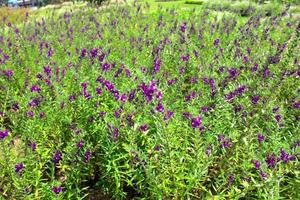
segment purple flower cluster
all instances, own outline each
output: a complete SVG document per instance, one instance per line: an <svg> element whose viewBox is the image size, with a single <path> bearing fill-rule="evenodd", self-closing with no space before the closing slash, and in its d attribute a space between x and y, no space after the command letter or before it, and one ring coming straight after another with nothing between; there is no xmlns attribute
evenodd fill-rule
<svg viewBox="0 0 300 200"><path fill-rule="evenodd" d="M0 139L2 139L8 136L9 130L7 129L3 129L5 130L0 130Z"/></svg>
<svg viewBox="0 0 300 200"><path fill-rule="evenodd" d="M62 154L60 150L56 150L56 151L53 157L53 162L56 163L58 163L61 159L62 161Z"/></svg>
<svg viewBox="0 0 300 200"><path fill-rule="evenodd" d="M55 194L58 194L62 192L62 187L60 186L54 186L53 185L52 190Z"/></svg>
<svg viewBox="0 0 300 200"><path fill-rule="evenodd" d="M160 94L162 93L156 88L155 83L154 81L150 81L149 85L147 85L144 83L141 84L140 87L143 92L143 93L145 97L149 102L153 100L153 96ZM158 97L161 99L161 98L159 95Z"/></svg>
<svg viewBox="0 0 300 200"><path fill-rule="evenodd" d="M230 138L226 138L224 134L220 134L218 137L218 141L220 142L222 148L227 148L231 147L232 143Z"/></svg>
<svg viewBox="0 0 300 200"><path fill-rule="evenodd" d="M247 86L243 85L239 87L233 91L228 93L228 94L225 95L225 96L228 101L232 101L236 96L241 95L246 91L246 87Z"/></svg>
<svg viewBox="0 0 300 200"><path fill-rule="evenodd" d="M202 123L202 118L203 117L199 116L195 118L192 118L191 121L191 126L194 128L198 128Z"/></svg>
<svg viewBox="0 0 300 200"><path fill-rule="evenodd" d="M19 163L15 165L15 172L18 173L26 166L22 163Z"/></svg>
<svg viewBox="0 0 300 200"><path fill-rule="evenodd" d="M266 156L265 161L267 164L268 168L274 168L276 164L277 160L277 158L275 154L273 152L272 154L268 153Z"/></svg>

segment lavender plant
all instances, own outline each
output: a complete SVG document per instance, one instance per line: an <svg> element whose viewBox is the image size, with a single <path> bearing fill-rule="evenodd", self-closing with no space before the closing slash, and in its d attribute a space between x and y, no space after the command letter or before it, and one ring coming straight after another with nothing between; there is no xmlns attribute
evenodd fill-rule
<svg viewBox="0 0 300 200"><path fill-rule="evenodd" d="M0 195L6 199L90 199L91 190L106 194L105 198L122 199L208 199L216 197L223 199L299 199L299 175L300 131L299 126L300 24L286 9L276 16L263 16L256 13L242 18L234 14L220 14L201 8L186 11L161 7L155 12L149 12L149 5L135 2L132 6L113 6L103 9L83 8L75 12L67 12L57 18L53 16L39 20L29 19L22 25L3 20L0 33Z"/></svg>

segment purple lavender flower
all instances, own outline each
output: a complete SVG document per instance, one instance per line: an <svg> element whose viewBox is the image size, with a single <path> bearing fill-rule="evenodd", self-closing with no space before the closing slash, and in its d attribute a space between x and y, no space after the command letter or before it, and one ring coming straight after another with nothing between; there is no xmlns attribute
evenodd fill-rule
<svg viewBox="0 0 300 200"><path fill-rule="evenodd" d="M63 100L60 104L60 108L63 109L65 106L65 102Z"/></svg>
<svg viewBox="0 0 300 200"><path fill-rule="evenodd" d="M10 78L12 75L13 77L14 71L10 69L6 69L8 70L3 70L3 74L8 78Z"/></svg>
<svg viewBox="0 0 300 200"><path fill-rule="evenodd" d="M224 66L220 66L222 67L219 67L219 72L222 73L225 71L225 67Z"/></svg>
<svg viewBox="0 0 300 200"><path fill-rule="evenodd" d="M244 106L240 104L236 105L234 107L234 112L237 113L243 110L244 108Z"/></svg>
<svg viewBox="0 0 300 200"><path fill-rule="evenodd" d="M58 193L62 192L62 187L60 186L54 186L53 185L52 190L55 194L60 194Z"/></svg>
<svg viewBox="0 0 300 200"><path fill-rule="evenodd" d="M220 42L220 39L218 38L214 40L214 46L218 46Z"/></svg>
<svg viewBox="0 0 300 200"><path fill-rule="evenodd" d="M193 51L196 58L200 57L199 56L199 52L195 50Z"/></svg>
<svg viewBox="0 0 300 200"><path fill-rule="evenodd" d="M189 55L189 54L185 55L182 55L181 57L182 61L186 61L185 62L189 61L190 56Z"/></svg>
<svg viewBox="0 0 300 200"><path fill-rule="evenodd" d="M234 94L237 95L241 95L245 92L246 88L246 87L247 86L243 85L239 87L235 90L234 89Z"/></svg>
<svg viewBox="0 0 300 200"><path fill-rule="evenodd" d="M229 175L228 180L228 186L232 185L232 183L233 183L235 179L235 175L234 174L230 174L232 175Z"/></svg>
<svg viewBox="0 0 300 200"><path fill-rule="evenodd" d="M32 141L30 141L29 144L30 148L31 146L32 151L36 151L36 146L37 146L36 142Z"/></svg>
<svg viewBox="0 0 300 200"><path fill-rule="evenodd" d="M157 151L160 151L161 149L161 145L157 145L153 148Z"/></svg>
<svg viewBox="0 0 300 200"><path fill-rule="evenodd" d="M293 105L293 108L298 109L300 108L300 101L297 101L299 102L295 102Z"/></svg>
<svg viewBox="0 0 300 200"><path fill-rule="evenodd" d="M249 47L246 48L248 54L250 55L251 53L251 48Z"/></svg>
<svg viewBox="0 0 300 200"><path fill-rule="evenodd" d="M261 133L258 133L257 136L259 143L263 142L265 140L265 136Z"/></svg>
<svg viewBox="0 0 300 200"><path fill-rule="evenodd" d="M105 54L103 53L101 54L100 54L98 58L99 62L103 62L105 57Z"/></svg>
<svg viewBox="0 0 300 200"><path fill-rule="evenodd" d="M18 103L14 103L12 104L12 108L14 111L18 111L19 109L20 108Z"/></svg>
<svg viewBox="0 0 300 200"><path fill-rule="evenodd" d="M199 117L193 118L191 120L191 124L193 128L196 128L200 126L202 122L202 118L200 115Z"/></svg>
<svg viewBox="0 0 300 200"><path fill-rule="evenodd" d="M28 106L33 107L31 108L35 108L38 107L40 103L40 99L34 98L35 99L31 99L28 104Z"/></svg>
<svg viewBox="0 0 300 200"><path fill-rule="evenodd" d="M87 49L85 48L84 47L81 51L81 58L84 58L85 57L87 53Z"/></svg>
<svg viewBox="0 0 300 200"><path fill-rule="evenodd" d="M202 106L200 110L202 110L200 111L204 113L209 111L209 107L207 106Z"/></svg>
<svg viewBox="0 0 300 200"><path fill-rule="evenodd" d="M168 120L172 117L174 113L170 110L167 110L167 114L164 116L164 120Z"/></svg>
<svg viewBox="0 0 300 200"><path fill-rule="evenodd" d="M258 102L260 98L260 96L256 95L257 96L252 96L251 98L252 104L256 105Z"/></svg>
<svg viewBox="0 0 300 200"><path fill-rule="evenodd" d="M27 112L27 117L29 118L33 118L34 116L34 112L30 110Z"/></svg>
<svg viewBox="0 0 300 200"><path fill-rule="evenodd" d="M108 71L109 70L111 66L110 63L106 62L105 61L102 65L102 70L104 71Z"/></svg>
<svg viewBox="0 0 300 200"><path fill-rule="evenodd" d="M39 73L35 76L40 80L44 79L43 78L43 75L40 73Z"/></svg>
<svg viewBox="0 0 300 200"><path fill-rule="evenodd" d="M121 100L124 104L126 101L127 97L126 93L123 93L121 96Z"/></svg>
<svg viewBox="0 0 300 200"><path fill-rule="evenodd" d="M113 136L115 140L118 140L120 133L119 134L119 129L118 128L114 128L114 131Z"/></svg>
<svg viewBox="0 0 300 200"><path fill-rule="evenodd" d="M279 111L279 107L274 107L272 110L273 113L277 113Z"/></svg>
<svg viewBox="0 0 300 200"><path fill-rule="evenodd" d="M280 122L282 118L283 117L279 114L275 115L275 118L277 122Z"/></svg>
<svg viewBox="0 0 300 200"><path fill-rule="evenodd" d="M232 143L230 139L228 138L224 139L221 143L221 147L224 148L229 148L230 147Z"/></svg>
<svg viewBox="0 0 300 200"><path fill-rule="evenodd" d="M211 155L212 151L212 144L209 144L206 149L205 152L205 153L207 156Z"/></svg>
<svg viewBox="0 0 300 200"><path fill-rule="evenodd" d="M140 68L142 73L145 73L147 70L147 68L142 66L141 68Z"/></svg>
<svg viewBox="0 0 300 200"><path fill-rule="evenodd" d="M261 165L260 161L258 160L252 160L252 164L253 163L255 168L258 170L260 169Z"/></svg>
<svg viewBox="0 0 300 200"><path fill-rule="evenodd" d="M85 152L84 156L86 164L90 159L91 157L91 150L89 149Z"/></svg>
<svg viewBox="0 0 300 200"><path fill-rule="evenodd" d="M105 111L101 111L100 113L99 111L99 117L101 117L101 118L105 116L106 112Z"/></svg>
<svg viewBox="0 0 300 200"><path fill-rule="evenodd" d="M96 88L96 93L100 95L101 93L102 95L102 89L99 87Z"/></svg>
<svg viewBox="0 0 300 200"><path fill-rule="evenodd" d="M230 138L226 138L224 134L220 134L218 137L218 141L221 143L221 147L224 148L229 148L230 147L232 143Z"/></svg>
<svg viewBox="0 0 300 200"><path fill-rule="evenodd" d="M21 33L20 32L20 31L17 27L14 32L17 34Z"/></svg>
<svg viewBox="0 0 300 200"><path fill-rule="evenodd" d="M292 147L292 149L294 149L300 146L300 139L299 139L296 141L295 142Z"/></svg>
<svg viewBox="0 0 300 200"><path fill-rule="evenodd" d="M164 112L164 108L161 102L160 101L156 107L156 110L159 112L163 113Z"/></svg>
<svg viewBox="0 0 300 200"><path fill-rule="evenodd" d="M181 75L185 73L185 67L180 67L179 70L179 72Z"/></svg>
<svg viewBox="0 0 300 200"><path fill-rule="evenodd" d="M180 31L184 33L185 32L187 27L187 23L185 22L183 22L180 26Z"/></svg>
<svg viewBox="0 0 300 200"><path fill-rule="evenodd" d="M177 81L176 77L175 79L168 80L167 83L169 86L173 84Z"/></svg>
<svg viewBox="0 0 300 200"><path fill-rule="evenodd" d="M190 119L192 116L189 112L183 112L182 115L184 118Z"/></svg>
<svg viewBox="0 0 300 200"><path fill-rule="evenodd" d="M148 130L149 129L149 125L148 124L144 124L140 126L140 130L144 132Z"/></svg>
<svg viewBox="0 0 300 200"><path fill-rule="evenodd" d="M264 70L263 75L264 78L267 78L270 74L270 70L267 66Z"/></svg>
<svg viewBox="0 0 300 200"><path fill-rule="evenodd" d="M8 136L9 130L7 129L3 130L0 130L0 139L3 139Z"/></svg>
<svg viewBox="0 0 300 200"><path fill-rule="evenodd" d="M60 150L56 150L56 151L53 157L53 161L54 163L58 163L62 158L62 154Z"/></svg>
<svg viewBox="0 0 300 200"><path fill-rule="evenodd" d="M281 160L286 163L288 163L289 159L290 161L290 156L282 147L280 150L280 160Z"/></svg>
<svg viewBox="0 0 300 200"><path fill-rule="evenodd" d="M45 112L43 111L42 110L39 114L40 119L41 118L44 118L45 116Z"/></svg>
<svg viewBox="0 0 300 200"><path fill-rule="evenodd" d="M31 92L39 92L37 93L41 92L41 88L37 85L33 85L31 88Z"/></svg>
<svg viewBox="0 0 300 200"><path fill-rule="evenodd" d="M258 69L258 64L255 64L251 69L252 72L256 72Z"/></svg>
<svg viewBox="0 0 300 200"><path fill-rule="evenodd" d="M140 87L143 91L144 95L149 102L152 101L154 93L157 92L157 89L155 85L154 81L150 81L150 83L148 87L145 83L142 83L140 86Z"/></svg>
<svg viewBox="0 0 300 200"><path fill-rule="evenodd" d="M98 53L98 49L96 48L91 48L90 51L90 56L93 60L97 55Z"/></svg>
<svg viewBox="0 0 300 200"><path fill-rule="evenodd" d="M235 68L229 68L228 71L230 75L230 77L236 77L238 73L238 70Z"/></svg>
<svg viewBox="0 0 300 200"><path fill-rule="evenodd" d="M275 154L274 153L270 154L268 153L266 156L265 161L267 164L269 168L274 168L276 164L277 159Z"/></svg>
<svg viewBox="0 0 300 200"><path fill-rule="evenodd" d="M26 166L22 163L19 163L15 165L15 172L18 173Z"/></svg>
<svg viewBox="0 0 300 200"><path fill-rule="evenodd" d="M203 77L203 80L204 84L209 84L209 80L208 77Z"/></svg>
<svg viewBox="0 0 300 200"><path fill-rule="evenodd" d="M154 67L154 72L156 73L160 71L161 61L161 60L157 58L156 60L155 58Z"/></svg>
<svg viewBox="0 0 300 200"><path fill-rule="evenodd" d="M72 101L70 102L75 101L76 97L76 95L70 95L69 97L69 101Z"/></svg>
<svg viewBox="0 0 300 200"><path fill-rule="evenodd" d="M79 139L81 140L77 143L76 147L77 145L77 148L81 149L82 148L84 144L84 140L83 139Z"/></svg>
<svg viewBox="0 0 300 200"><path fill-rule="evenodd" d="M214 97L216 92L215 82L214 79L210 79L209 82L211 89L211 96Z"/></svg>
<svg viewBox="0 0 300 200"><path fill-rule="evenodd" d="M52 55L54 54L54 49L50 48L47 53L47 55L49 58L53 56Z"/></svg>
<svg viewBox="0 0 300 200"><path fill-rule="evenodd" d="M261 178L266 179L268 177L267 173L262 170L261 169L260 174Z"/></svg>
<svg viewBox="0 0 300 200"><path fill-rule="evenodd" d="M50 65L49 67L48 65L44 67L44 71L47 75L51 75L52 73L52 69L51 71Z"/></svg>
<svg viewBox="0 0 300 200"><path fill-rule="evenodd" d="M86 88L87 90L88 82L83 82L81 84L80 82L80 86L85 90Z"/></svg>

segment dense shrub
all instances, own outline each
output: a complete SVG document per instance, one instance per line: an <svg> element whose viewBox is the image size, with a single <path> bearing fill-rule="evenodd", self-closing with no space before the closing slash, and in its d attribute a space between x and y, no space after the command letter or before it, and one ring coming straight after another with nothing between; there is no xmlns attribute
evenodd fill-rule
<svg viewBox="0 0 300 200"><path fill-rule="evenodd" d="M92 4L99 5L101 5L106 2L109 2L109 0L85 0L88 2Z"/></svg>
<svg viewBox="0 0 300 200"><path fill-rule="evenodd" d="M15 24L23 22L27 20L26 13L30 12L28 8L14 8L14 9L7 7L0 7L0 25L2 25L9 22Z"/></svg>
<svg viewBox="0 0 300 200"><path fill-rule="evenodd" d="M230 1L224 0L226 1L208 1L203 4L206 8L215 10L220 11L227 11L235 13L240 15L244 17L253 15L253 13L256 13L263 16L274 16L279 14L286 8L281 4L276 3L272 3L261 5L247 1Z"/></svg>
<svg viewBox="0 0 300 200"><path fill-rule="evenodd" d="M203 4L203 1L199 0L189 0L185 1L186 4L190 4L201 5Z"/></svg>
<svg viewBox="0 0 300 200"><path fill-rule="evenodd" d="M84 7L76 12L65 12L58 18L54 15L49 18L35 18L23 24L5 23L0 27L0 199L85 199L90 191L101 191L116 199L299 199L300 160L300 139L299 130L300 120L299 55L300 23L285 12L275 16L254 15L243 17L230 13L222 14L201 8L187 10L159 8L159 12L150 12L150 7L137 3L132 6L112 6L105 8ZM100 194L99 199L107 198Z"/></svg>

